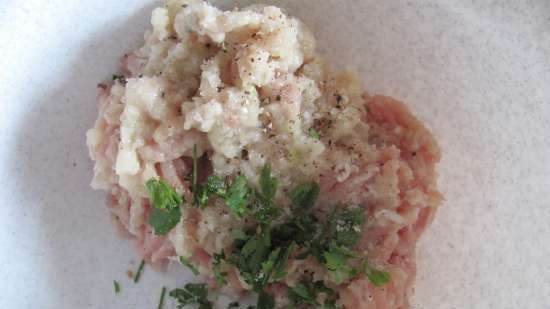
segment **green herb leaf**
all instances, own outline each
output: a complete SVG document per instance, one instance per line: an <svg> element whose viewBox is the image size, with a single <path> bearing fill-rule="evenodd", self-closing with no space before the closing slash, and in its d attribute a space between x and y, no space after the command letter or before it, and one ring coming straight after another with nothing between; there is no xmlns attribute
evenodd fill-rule
<svg viewBox="0 0 550 309"><path fill-rule="evenodd" d="M299 282L296 286L292 287L291 286L291 291L297 296L303 299L311 298L310 297L309 292L304 284L300 283Z"/></svg>
<svg viewBox="0 0 550 309"><path fill-rule="evenodd" d="M330 224L332 224L335 232L334 238L339 246L351 247L355 246L361 237L361 233L363 224L365 223L364 208L357 206L349 207L343 211L337 214L332 218L334 218Z"/></svg>
<svg viewBox="0 0 550 309"><path fill-rule="evenodd" d="M281 246L285 246L292 242L294 242L299 245L303 245L307 242L312 242L317 231L319 229L317 220L312 214L294 213L291 221L280 225L274 228L273 239L274 244Z"/></svg>
<svg viewBox="0 0 550 309"><path fill-rule="evenodd" d="M322 281L310 282L312 281L301 281L296 286L289 288L289 297L292 302L294 306L288 308L295 308L302 307L301 305L305 303L315 306L315 308L334 309L337 297L337 293L333 290L325 286ZM320 294L324 294L324 300L322 307L317 300Z"/></svg>
<svg viewBox="0 0 550 309"><path fill-rule="evenodd" d="M380 287L389 282L391 278L390 273L383 271L372 269L371 269L367 271L367 277L371 283L377 287Z"/></svg>
<svg viewBox="0 0 550 309"><path fill-rule="evenodd" d="M275 308L275 301L273 296L262 290L259 294L257 304L257 309L271 309Z"/></svg>
<svg viewBox="0 0 550 309"><path fill-rule="evenodd" d="M181 212L179 206L185 200L168 184L161 180L151 179L147 181L146 185L153 208L148 220L149 224L154 228L155 235L163 235L168 233L171 229L175 227L180 220L181 216Z"/></svg>
<svg viewBox="0 0 550 309"><path fill-rule="evenodd" d="M231 237L235 240L246 240L248 239L248 235L241 229L233 229L235 230L231 230Z"/></svg>
<svg viewBox="0 0 550 309"><path fill-rule="evenodd" d="M289 296L294 303L297 304L307 303L313 305L317 306L319 305L317 301L316 300L316 294L311 287L301 282L302 283L299 283L295 286L290 288L290 291Z"/></svg>
<svg viewBox="0 0 550 309"><path fill-rule="evenodd" d="M223 179L219 176L215 175L210 175L207 179L204 184L200 188L197 197L198 202L199 206L204 206L213 195L218 195L221 199L225 197L227 193L227 187Z"/></svg>
<svg viewBox="0 0 550 309"><path fill-rule="evenodd" d="M319 139L320 139L320 136L318 132L312 127L308 130L308 135L310 138Z"/></svg>
<svg viewBox="0 0 550 309"><path fill-rule="evenodd" d="M160 209L172 209L178 206L183 203L183 199L169 184L164 181L160 180L151 179L146 182L146 186L148 191L150 200L154 207Z"/></svg>
<svg viewBox="0 0 550 309"><path fill-rule="evenodd" d="M113 74L112 76L112 80L115 81L119 81L120 83L125 84L126 82L126 80L124 76L119 74Z"/></svg>
<svg viewBox="0 0 550 309"><path fill-rule="evenodd" d="M348 276L350 271L350 266L347 265L347 261L348 257L341 254L337 252L328 251L324 252L325 264L327 268L330 272L331 277L335 282L335 283L339 284L345 280Z"/></svg>
<svg viewBox="0 0 550 309"><path fill-rule="evenodd" d="M331 300L326 300L323 304L323 309L336 309L336 299L329 299Z"/></svg>
<svg viewBox="0 0 550 309"><path fill-rule="evenodd" d="M352 257L356 257L354 253L342 247L339 247L335 245L331 245L330 250L324 252L325 265L330 272L330 274L335 283L339 284L348 278L355 276L358 272L358 270L348 264L348 259Z"/></svg>
<svg viewBox="0 0 550 309"><path fill-rule="evenodd" d="M297 247L296 243L292 242L281 254L279 254L274 266L274 268L271 277L273 281L277 281L283 279L286 275L286 269L288 262L289 257L296 248Z"/></svg>
<svg viewBox="0 0 550 309"><path fill-rule="evenodd" d="M115 294L119 294L121 290L120 285L120 283L116 280L114 280L113 283L114 286L114 290Z"/></svg>
<svg viewBox="0 0 550 309"><path fill-rule="evenodd" d="M261 171L260 181L260 185L262 192L263 197L267 199L268 200L272 200L275 196L277 191L278 183L277 179L271 175L271 167L269 164L265 164Z"/></svg>
<svg viewBox="0 0 550 309"><path fill-rule="evenodd" d="M265 226L269 226L272 221L279 215L280 211L275 205L273 201L266 198L262 195L255 191L253 191L251 195L251 199L252 201L250 207L254 213L254 217L259 224Z"/></svg>
<svg viewBox="0 0 550 309"><path fill-rule="evenodd" d="M183 289L175 289L169 292L169 296L176 299L177 303L177 308L180 309L188 305L197 304L199 309L212 309L214 304L207 299L208 293L208 286L205 284L199 284L187 283Z"/></svg>
<svg viewBox="0 0 550 309"><path fill-rule="evenodd" d="M312 208L315 203L319 193L320 189L319 185L315 182L307 182L299 185L293 189L290 193L291 200L295 210L302 211L306 211Z"/></svg>
<svg viewBox="0 0 550 309"><path fill-rule="evenodd" d="M192 192L195 194L195 198L197 195L197 189L198 169L198 165L197 150L197 146L195 143L193 146L192 160L193 160L192 180Z"/></svg>
<svg viewBox="0 0 550 309"><path fill-rule="evenodd" d="M165 209L153 208L149 218L148 223L153 227L155 235L165 235L176 226L179 222L181 218L181 211L179 207L168 210L169 209Z"/></svg>
<svg viewBox="0 0 550 309"><path fill-rule="evenodd" d="M236 266L244 280L249 284L253 286L254 291L259 292L262 290L268 278L264 272L262 272L263 263L267 260L272 250L271 245L270 231L267 229L263 229L258 233L251 236L247 235L246 240L239 240L235 241L235 249L232 255L226 260L230 263Z"/></svg>
<svg viewBox="0 0 550 309"><path fill-rule="evenodd" d="M144 260L141 260L140 265L139 263L138 269L135 274L133 279L134 283L137 283L139 280L141 276L141 274L144 268L145 262Z"/></svg>
<svg viewBox="0 0 550 309"><path fill-rule="evenodd" d="M263 262L262 263L262 270L264 274L269 274L274 269L275 265L276 262L279 257L279 254L282 248L278 248L273 251L271 251L267 259Z"/></svg>
<svg viewBox="0 0 550 309"><path fill-rule="evenodd" d="M249 190L246 177L242 175L238 175L233 181L227 192L227 194L224 199L225 203L232 211L234 215L238 218L242 218L246 211L247 198Z"/></svg>
<svg viewBox="0 0 550 309"><path fill-rule="evenodd" d="M225 254L223 251L219 254L215 254L213 255L214 259L213 264L213 269L215 277L216 283L220 286L224 286L227 282L227 272L223 272L222 269L222 263L225 259Z"/></svg>
<svg viewBox="0 0 550 309"><path fill-rule="evenodd" d="M314 285L314 289L317 294L323 294L325 295L323 305L323 309L335 309L336 307L336 302L338 295L335 291L329 288L324 285L323 281L317 281L312 285Z"/></svg>
<svg viewBox="0 0 550 309"><path fill-rule="evenodd" d="M197 268L191 264L191 262L186 258L182 256L179 256L179 260L181 264L189 268L191 271L195 276L199 275L199 272Z"/></svg>

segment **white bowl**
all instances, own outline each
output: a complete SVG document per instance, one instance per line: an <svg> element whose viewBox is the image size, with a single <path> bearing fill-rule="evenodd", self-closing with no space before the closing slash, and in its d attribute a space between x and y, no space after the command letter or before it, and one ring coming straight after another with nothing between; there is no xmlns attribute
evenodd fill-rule
<svg viewBox="0 0 550 309"><path fill-rule="evenodd" d="M357 67L371 93L387 94L408 102L413 112L433 130L443 149L443 159L439 167L442 188L447 200L417 249L419 270L414 308L514 308L533 309L548 308L550 301L550 244L550 4L547 0L521 1L472 1L448 0L407 1L403 0L295 1L270 1L287 8L290 13L304 20L318 37L320 51L335 65ZM0 130L0 308L155 308L162 286L175 287L189 279L189 273L176 266L170 273L158 273L147 267L137 285L125 276L126 270L135 270L139 261L131 243L116 236L114 227L110 224L103 193L92 191L89 185L93 169L85 145L85 131L91 126L97 114L95 85L117 71L118 57L139 46L153 7L160 3L147 0L98 0L92 1L42 0L0 1ZM114 296L113 283L115 279L121 282L122 292Z"/></svg>

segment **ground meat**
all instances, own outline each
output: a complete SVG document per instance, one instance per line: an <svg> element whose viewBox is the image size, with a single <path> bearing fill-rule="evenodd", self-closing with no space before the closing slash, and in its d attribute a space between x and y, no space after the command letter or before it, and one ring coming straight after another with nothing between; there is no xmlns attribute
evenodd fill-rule
<svg viewBox="0 0 550 309"><path fill-rule="evenodd" d="M289 288L306 276L312 276L338 292L338 306L349 309L409 309L409 298L415 278L415 244L433 219L442 198L437 189L435 166L441 155L432 135L403 104L391 98L367 94L354 71L334 73L314 51L315 40L303 24L273 6L253 6L239 10L224 12L202 1L184 0L168 0L166 6L155 10L152 17L153 30L146 33L144 47L124 56L122 75L110 85L99 86L99 115L94 127L88 131L87 140L91 158L95 161L93 187L108 191L107 204L118 227L136 241L139 254L148 262L159 265L177 256L185 257L209 278L210 285L214 287L212 264L213 254L232 249L231 231L253 223L234 218L219 200L212 201L203 209L181 207L182 219L167 235L156 236L148 223L151 207L145 183L150 179L162 179L188 200L192 200L190 189L193 166L193 148L200 159L201 179L212 173L230 178L242 175L257 189L262 165L269 163L280 187L274 200L284 213L288 211L290 202L286 194L299 182L307 180L319 183L321 190L314 212L320 219L336 204L359 206L364 209L366 218L356 250L367 257L373 267L386 270L391 276L391 281L383 287L375 287L364 275L337 283L328 274L326 269L313 258L298 261L292 257L288 267L296 270L281 281L267 287L280 303ZM230 290L238 293L250 289L234 266L226 265Z"/></svg>

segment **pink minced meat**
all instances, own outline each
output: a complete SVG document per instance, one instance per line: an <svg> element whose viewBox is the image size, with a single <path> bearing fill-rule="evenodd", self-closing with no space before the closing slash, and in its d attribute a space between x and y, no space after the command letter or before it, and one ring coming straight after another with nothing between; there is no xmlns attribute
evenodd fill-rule
<svg viewBox="0 0 550 309"><path fill-rule="evenodd" d="M376 288L364 277L351 282L348 286L340 290L340 301L347 308L375 309L390 308L409 308L409 297L412 292L416 273L415 248L417 241L421 235L431 223L442 197L436 189L436 179L435 164L440 160L440 152L439 147L430 133L408 110L402 103L388 97L376 96L371 98L366 97L366 103L369 108L366 119L368 123L378 127L385 143L390 143L396 146L401 151L387 154L387 157L381 157L379 163L384 174L384 162L396 156L412 170L412 176L398 172L399 192L406 192L412 189L417 189L425 193L428 197L423 203L411 204L411 199L401 194L397 211L403 218L412 218L405 224L398 222L379 228L375 226L365 230L359 248L369 248L372 262L388 265L387 269L391 275L391 281L382 288ZM376 213L380 205L376 204L365 205L369 213ZM397 126L406 129L401 134L397 134L391 129ZM344 182L343 188L332 188L344 194L346 185Z"/></svg>
<svg viewBox="0 0 550 309"><path fill-rule="evenodd" d="M432 221L442 197L436 188L435 164L440 160L440 150L431 134L408 110L402 103L388 97L364 95L367 112L362 119L370 125L369 136L365 136L369 143L385 145L373 164L353 173L343 182L336 182L334 173L324 173L321 183L321 200L328 203L332 201L343 202L355 198L358 192L363 192L376 186L371 177L361 178L365 173L372 173L372 166L377 166L376 173L398 183L399 193L396 201L363 201L369 217L382 214L387 202L396 203L395 211L401 219L392 218L389 213L384 225L372 224L366 227L358 247L369 251L369 261L375 265L383 265L391 275L391 281L381 288L376 288L365 278L359 278L338 287L341 305L348 309L409 309L409 297L412 292L416 273L415 248L418 239ZM109 185L107 203L116 224L124 234L133 239L142 258L155 265L162 265L170 257L176 256L173 244L166 236L155 236L147 221L151 207L147 199L132 200L123 188L117 185L114 168L119 138L119 124L105 111L112 111L105 105L118 103L108 97L112 95L108 86L100 85L100 113L96 125L103 128L104 135L97 146L90 149L92 159L96 161L96 170ZM156 164L158 174L173 186L185 190L189 190L189 181L184 178L192 168L192 159L187 156ZM212 257L202 249L196 249L193 259L198 266L211 267ZM229 272L229 282L236 292L246 290L234 269ZM186 220L185 224L196 227L201 218L200 211L194 211ZM285 286L273 285L267 289L282 293L286 290ZM423 192L423 199L415 199L414 194L405 194L405 192ZM185 139L186 135L179 135L178 139Z"/></svg>

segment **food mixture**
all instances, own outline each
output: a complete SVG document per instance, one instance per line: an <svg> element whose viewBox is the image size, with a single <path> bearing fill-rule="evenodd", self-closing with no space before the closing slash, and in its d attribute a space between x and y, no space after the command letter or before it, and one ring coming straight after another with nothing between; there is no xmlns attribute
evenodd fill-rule
<svg viewBox="0 0 550 309"><path fill-rule="evenodd" d="M198 304L200 309L214 308L213 298L216 292L237 296L257 295L256 308L407 309L415 277L415 243L429 225L442 198L437 189L435 166L441 154L433 137L402 103L387 97L368 95L354 71L333 72L315 50L315 39L302 22L276 7L256 5L230 11L222 11L204 1L168 0L165 6L152 11L152 31L145 32L145 46L124 56L122 73L113 76L113 83L99 85L99 118L87 134L87 144L95 164L92 188L108 191L107 205L117 226L136 242L140 256L150 264L161 266L172 260L180 263L204 279L205 284L188 284L169 293L180 305Z"/></svg>

